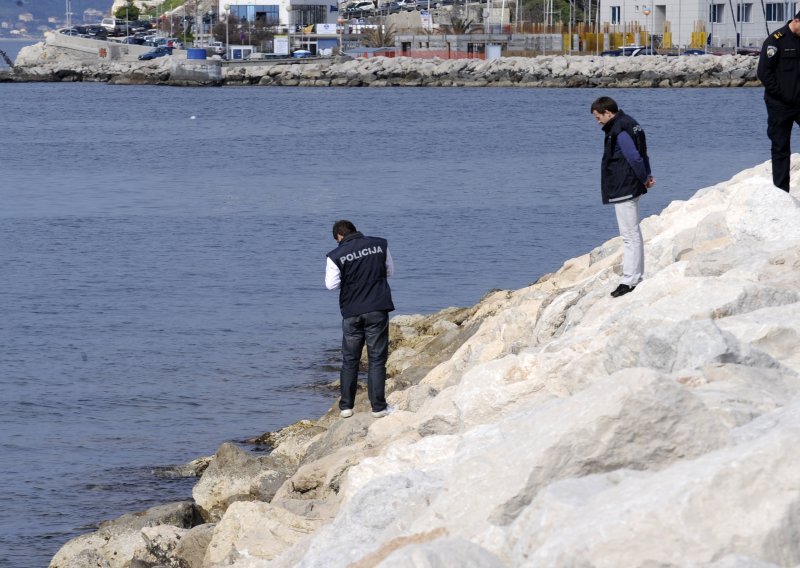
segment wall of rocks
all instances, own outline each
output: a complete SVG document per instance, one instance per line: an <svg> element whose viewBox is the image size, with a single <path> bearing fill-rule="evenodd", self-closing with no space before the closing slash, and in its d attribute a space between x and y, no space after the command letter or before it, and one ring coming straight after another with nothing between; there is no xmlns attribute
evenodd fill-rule
<svg viewBox="0 0 800 568"><path fill-rule="evenodd" d="M104 81L126 84L231 85L354 87L522 87L535 88L558 87L627 87L650 88L681 87L736 87L761 85L756 77L757 57L732 55L610 57L590 56L568 56L510 57L491 60L452 60L380 57L365 59L336 58L288 62L247 62L193 61L180 57L164 57L149 61L139 61L130 56L105 61L86 51L77 51L62 45L38 44L23 49L16 60L14 70L7 80L22 81Z"/></svg>
<svg viewBox="0 0 800 568"><path fill-rule="evenodd" d="M769 161L670 206L642 222L646 260L646 278L631 294L611 299L621 271L622 241L615 237L522 290L491 292L473 307L392 318L388 397L392 413L372 419L365 393L359 392L354 417L341 419L335 406L319 420L306 420L262 437L273 449L268 455L256 455L226 443L209 462L198 466L193 502L168 505L99 525L98 531L72 539L55 555L50 568L118 568L409 567L458 566L481 568L537 566L765 568L800 566L800 489L798 485L800 422L800 210L796 185L791 195L772 187ZM792 176L800 179L800 156L794 155Z"/></svg>

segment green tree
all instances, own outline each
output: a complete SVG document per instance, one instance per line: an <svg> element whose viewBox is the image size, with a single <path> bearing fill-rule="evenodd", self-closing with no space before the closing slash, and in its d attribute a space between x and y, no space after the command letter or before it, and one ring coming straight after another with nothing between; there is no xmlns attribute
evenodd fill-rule
<svg viewBox="0 0 800 568"><path fill-rule="evenodd" d="M377 27L373 28L364 29L361 35L361 42L366 47L371 47L375 48L380 47L390 47L395 45L395 37L396 33L394 28L392 25L386 26L378 25Z"/></svg>
<svg viewBox="0 0 800 568"><path fill-rule="evenodd" d="M458 14L453 13L450 19L450 23L447 25L440 26L440 30L444 34L462 35L471 33L473 21L462 17Z"/></svg>
<svg viewBox="0 0 800 568"><path fill-rule="evenodd" d="M128 0L126 4L120 7L114 12L114 16L119 19L127 20L131 21L138 20L140 13L140 9L134 5L133 0Z"/></svg>

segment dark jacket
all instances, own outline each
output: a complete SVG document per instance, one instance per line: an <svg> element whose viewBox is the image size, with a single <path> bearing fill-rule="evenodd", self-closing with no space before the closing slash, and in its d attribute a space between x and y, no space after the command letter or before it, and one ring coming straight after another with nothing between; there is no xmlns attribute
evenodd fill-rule
<svg viewBox="0 0 800 568"><path fill-rule="evenodd" d="M620 110L612 119L602 127L605 134L604 150L601 167L601 181L602 199L604 204L621 202L633 199L647 193L645 184L650 173L650 168L645 135L644 131L634 119ZM637 166L639 171L634 168L624 154L618 142L618 138L623 131L632 139L641 161Z"/></svg>
<svg viewBox="0 0 800 568"><path fill-rule="evenodd" d="M769 35L762 46L757 72L757 76L765 88L765 100L770 103L791 107L800 107L800 39L791 32L787 24Z"/></svg>
<svg viewBox="0 0 800 568"><path fill-rule="evenodd" d="M340 270L340 283L339 304L343 318L351 317L374 311L393 311L394 307L387 279L386 267L387 253L387 240L376 237L367 237L358 231L345 237L334 250L326 254Z"/></svg>

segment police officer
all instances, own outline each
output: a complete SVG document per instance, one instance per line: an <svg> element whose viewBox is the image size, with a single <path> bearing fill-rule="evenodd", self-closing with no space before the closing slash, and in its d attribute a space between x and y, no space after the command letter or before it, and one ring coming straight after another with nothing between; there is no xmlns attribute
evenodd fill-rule
<svg viewBox="0 0 800 568"><path fill-rule="evenodd" d="M762 46L757 73L759 79L765 87L765 99L768 116L767 134L771 142L771 147L773 182L775 186L789 193L790 187L790 141L792 128L795 122L800 124L800 11L791 21L768 36Z"/></svg>
<svg viewBox="0 0 800 568"><path fill-rule="evenodd" d="M395 270L386 239L364 236L350 221L340 220L333 224L333 237L340 244L327 254L325 283L329 290L339 289L339 304L343 319L342 366L340 376L340 417L347 418L353 415L357 386L357 377L363 346L367 344L368 364L368 394L372 409L372 416L378 418L390 413L385 398L386 365L389 339L388 313L394 310L390 289L387 280Z"/></svg>

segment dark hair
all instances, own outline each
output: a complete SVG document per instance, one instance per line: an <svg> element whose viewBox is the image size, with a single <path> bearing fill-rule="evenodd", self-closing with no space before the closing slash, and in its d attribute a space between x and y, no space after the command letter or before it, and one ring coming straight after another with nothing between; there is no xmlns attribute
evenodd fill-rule
<svg viewBox="0 0 800 568"><path fill-rule="evenodd" d="M353 223L347 220L339 220L334 223L332 230L334 239L339 235L345 237L352 233L358 232Z"/></svg>
<svg viewBox="0 0 800 568"><path fill-rule="evenodd" d="M616 114L619 110L618 106L615 100L606 96L597 98L592 104L591 107L591 112L598 112L599 114L603 114L607 111L613 113L611 114Z"/></svg>

